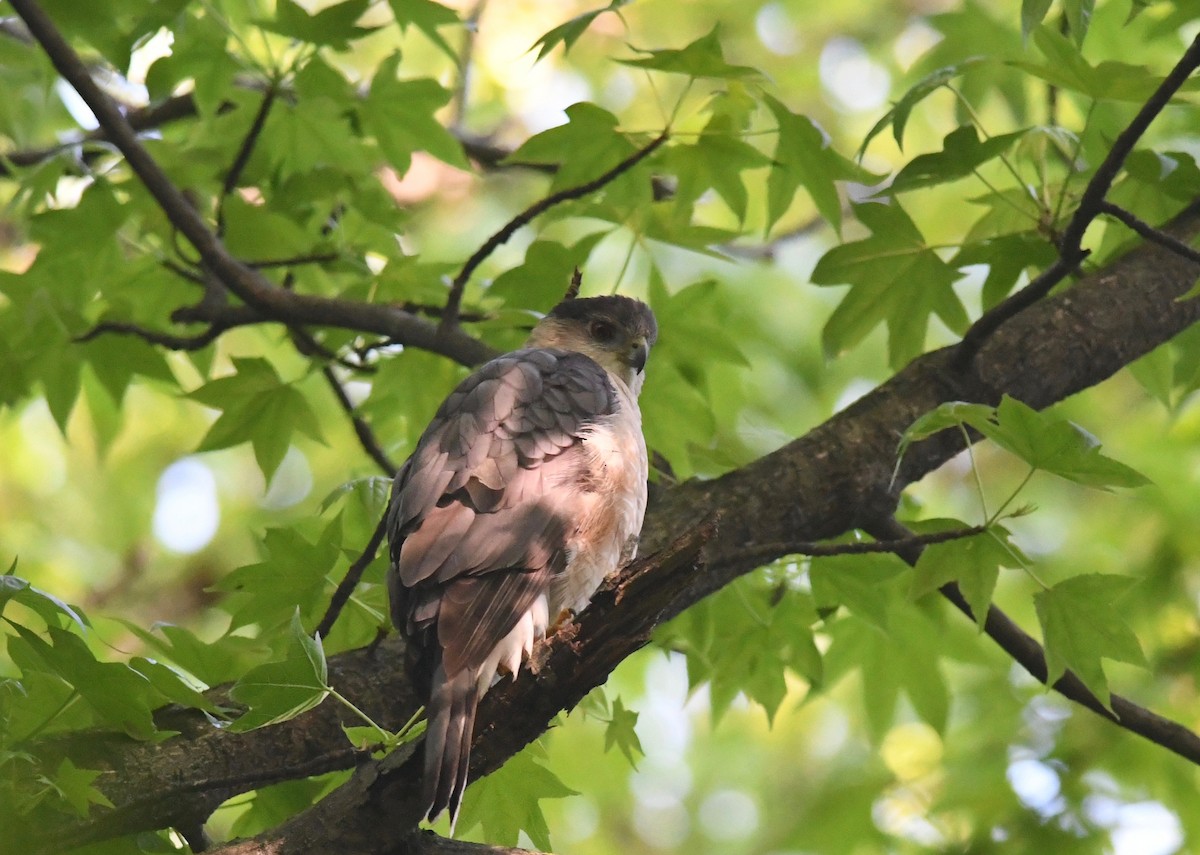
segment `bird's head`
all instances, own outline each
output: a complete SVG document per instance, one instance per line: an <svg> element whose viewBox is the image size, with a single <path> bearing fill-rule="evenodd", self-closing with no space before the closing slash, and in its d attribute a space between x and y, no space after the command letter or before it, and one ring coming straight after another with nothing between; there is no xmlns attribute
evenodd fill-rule
<svg viewBox="0 0 1200 855"><path fill-rule="evenodd" d="M602 296L598 297L566 299L557 305L536 325L527 343L529 347L559 348L584 354L624 381L635 394L640 391L649 350L657 338L657 325L651 309L643 302L625 296Z"/></svg>

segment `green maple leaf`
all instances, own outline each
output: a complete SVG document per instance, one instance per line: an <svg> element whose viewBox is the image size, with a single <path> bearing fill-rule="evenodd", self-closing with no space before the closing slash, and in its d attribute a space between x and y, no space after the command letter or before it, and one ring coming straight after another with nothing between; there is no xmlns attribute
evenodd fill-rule
<svg viewBox="0 0 1200 855"><path fill-rule="evenodd" d="M930 593L955 580L971 608L978 626L982 629L997 581L1001 567L1018 568L1022 565L1022 557L1017 547L1009 542L1009 532L1000 526L994 526L987 531L970 538L929 545L923 551L916 566L909 593L910 598L917 599ZM923 523L920 532L967 528L966 524L956 520L930 520Z"/></svg>
<svg viewBox="0 0 1200 855"><path fill-rule="evenodd" d="M284 660L264 664L253 669L243 676L230 691L230 698L248 708L246 713L229 726L230 731L242 732L292 719L320 704L329 693L327 664L319 636L310 636L304 631L298 608L293 615L289 633L289 641Z"/></svg>
<svg viewBox="0 0 1200 855"><path fill-rule="evenodd" d="M606 12L616 12L632 0L612 0L609 5L580 14L545 33L531 46L530 50L538 48L538 53L535 61L543 58L561 43L564 48L564 54L570 51L571 47L588 28L595 19Z"/></svg>
<svg viewBox="0 0 1200 855"><path fill-rule="evenodd" d="M1143 486L1151 482L1132 468L1103 454L1095 437L1077 425L1047 412L1039 412L1006 394L997 408L961 402L948 402L919 418L905 433L901 440L900 451L901 456L910 444L951 427L969 426L1028 463L1032 468L1047 471L1082 485L1100 489Z"/></svg>
<svg viewBox="0 0 1200 855"><path fill-rule="evenodd" d="M988 60L984 57L974 56L934 70L913 84L901 98L869 131L859 148L859 157L865 151L872 139L889 126L893 127L893 135L898 147L903 149L903 137L907 122L913 109L923 100L969 70Z"/></svg>
<svg viewBox="0 0 1200 855"><path fill-rule="evenodd" d="M635 150L633 144L618 129L618 120L613 114L593 104L582 102L566 107L567 122L544 131L528 139L505 160L508 164L552 164L558 166L551 186L556 190L579 185L596 178L631 155ZM611 192L611 184L606 190Z"/></svg>
<svg viewBox="0 0 1200 855"><path fill-rule="evenodd" d="M286 619L293 607L298 605L306 615L318 609L327 583L327 576L338 556L339 521L335 519L325 530L317 543L313 544L294 528L269 528L262 539L266 557L260 562L239 567L224 576L214 587L225 592L242 595L242 600L228 606L234 628L256 623L265 626L276 625Z"/></svg>
<svg viewBox="0 0 1200 855"><path fill-rule="evenodd" d="M105 724L117 726L134 738L149 739L156 733L151 711L164 700L146 678L125 664L98 661L79 636L54 626L47 627L52 644L23 626L12 624L27 648L19 653L14 647L17 642L10 642L9 654L16 660L20 657L22 670L29 668L54 674L72 685Z"/></svg>
<svg viewBox="0 0 1200 855"><path fill-rule="evenodd" d="M1043 631L1049 684L1053 685L1069 667L1105 706L1110 708L1110 695L1101 660L1105 658L1145 667L1146 660L1136 637L1121 614L1119 600L1135 582L1132 578L1115 575L1086 574L1070 578L1034 596L1035 606Z"/></svg>
<svg viewBox="0 0 1200 855"><path fill-rule="evenodd" d="M672 146L665 159L678 177L676 196L677 203L690 205L710 188L718 194L741 221L746 217L748 194L741 176L743 171L769 165L772 161L755 148L740 139L730 126L729 117L721 116L712 118L694 144Z"/></svg>
<svg viewBox="0 0 1200 855"><path fill-rule="evenodd" d="M719 37L719 28L715 27L705 35L680 49L642 50L634 48L647 56L634 59L617 59L619 63L630 66L686 75L699 78L734 79L760 76L760 72L752 67L732 65L725 60Z"/></svg>
<svg viewBox="0 0 1200 855"><path fill-rule="evenodd" d="M957 180L972 174L980 165L1003 154L1027 132L1022 130L981 140L974 126L968 125L956 129L944 138L942 151L917 156L900 170L889 189L891 193L898 193Z"/></svg>
<svg viewBox="0 0 1200 855"><path fill-rule="evenodd" d="M339 51L349 50L349 42L370 34L379 28L358 27L356 23L370 4L370 0L349 0L329 6L312 15L291 0L279 0L276 6L276 18L256 21L261 28L298 40L317 45L328 46Z"/></svg>
<svg viewBox="0 0 1200 855"><path fill-rule="evenodd" d="M856 344L881 322L887 325L890 364L897 369L922 351L930 315L936 314L951 330L962 332L967 326L966 312L952 287L959 274L930 248L913 222L899 205L870 204L855 206L856 217L873 232L869 238L833 248L820 259L810 278L815 285L837 285L849 283L851 287L825 326L823 336L826 352L837 353Z"/></svg>
<svg viewBox="0 0 1200 855"><path fill-rule="evenodd" d="M93 785L94 780L101 775L101 771L79 768L68 758L64 758L50 780L51 784L62 798L81 816L87 817L91 804L97 804L110 808L114 807L113 803Z"/></svg>
<svg viewBox="0 0 1200 855"><path fill-rule="evenodd" d="M236 374L214 380L189 393L188 397L208 406L222 410L222 414L212 425L200 444L198 451L209 451L231 447L247 441L251 443L257 461L268 481L284 457L294 433L298 431L319 442L324 442L315 414L301 392L292 385L282 382L269 362L260 358L233 358Z"/></svg>
<svg viewBox="0 0 1200 855"><path fill-rule="evenodd" d="M645 755L635 728L638 718L638 713L624 707L622 700L618 697L613 700L609 719L605 731L605 752L610 751L614 745L618 748L632 766L636 766L637 759Z"/></svg>
<svg viewBox="0 0 1200 855"><path fill-rule="evenodd" d="M538 849L551 850L548 827L540 805L541 799L560 798L578 794L536 759L545 757L545 751L536 741L513 757L498 770L485 778L472 784L466 791L458 821L460 829L467 830L478 824L482 826L485 839L507 846L517 846L519 833L524 831Z"/></svg>
<svg viewBox="0 0 1200 855"><path fill-rule="evenodd" d="M833 150L824 131L806 116L793 113L781 102L768 95L764 100L778 122L778 140L774 156L775 165L768 179L768 231L790 207L798 187L804 186L821 216L840 232L842 220L842 205L835 181L846 180L872 183L879 180L879 176L873 174Z"/></svg>
<svg viewBox="0 0 1200 855"><path fill-rule="evenodd" d="M361 115L365 125L375 137L387 160L402 174L407 171L414 151L425 151L444 162L465 169L469 166L460 144L435 117L435 112L450 101L451 93L431 78L399 80L396 76L401 54L395 53L380 64L376 71Z"/></svg>
<svg viewBox="0 0 1200 855"><path fill-rule="evenodd" d="M415 26L456 64L460 61L457 53L437 30L441 26L461 24L460 19L456 11L432 0L388 0L388 4L392 10L395 18L402 31L407 31L408 27Z"/></svg>

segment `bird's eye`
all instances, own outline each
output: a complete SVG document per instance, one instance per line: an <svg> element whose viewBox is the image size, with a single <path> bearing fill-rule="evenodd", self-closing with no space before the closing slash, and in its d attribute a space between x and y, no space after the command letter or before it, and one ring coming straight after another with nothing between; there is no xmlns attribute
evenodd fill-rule
<svg viewBox="0 0 1200 855"><path fill-rule="evenodd" d="M592 338L597 341L603 343L610 342L616 337L617 331L615 324L609 321L601 319L592 321L589 327L589 332Z"/></svg>

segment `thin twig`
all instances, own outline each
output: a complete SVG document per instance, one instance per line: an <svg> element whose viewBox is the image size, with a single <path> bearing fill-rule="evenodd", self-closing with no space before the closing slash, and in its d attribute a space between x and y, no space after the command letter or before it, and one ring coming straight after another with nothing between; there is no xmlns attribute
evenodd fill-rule
<svg viewBox="0 0 1200 855"><path fill-rule="evenodd" d="M739 558L744 557L748 560L778 560L789 555L801 555L809 557L832 557L846 555L889 553L897 554L918 547L977 536L987 531L987 525L969 527L920 535L910 532L906 536L896 539L840 543L824 543L804 541L791 541L756 544L739 550Z"/></svg>
<svg viewBox="0 0 1200 855"><path fill-rule="evenodd" d="M1081 246L1087 226L1101 213L1105 197L1130 152L1152 122L1162 111L1196 68L1200 66L1200 36L1197 36L1179 61L1114 142L1107 155L1087 185L1059 244L1059 257L1054 264L1026 286L986 312L972 325L959 344L955 356L955 367L961 370L968 366L985 341L1006 321L1041 299L1080 265L1088 253Z"/></svg>
<svg viewBox="0 0 1200 855"><path fill-rule="evenodd" d="M462 125L465 118L471 68L478 29L478 24L488 0L477 0L470 12L463 22L463 40L457 60L458 74L452 97L452 113L450 126L456 128Z"/></svg>
<svg viewBox="0 0 1200 855"><path fill-rule="evenodd" d="M322 637L327 636L359 581L367 566L373 561L385 535L386 529L387 515L385 512L381 518L366 547L357 560L351 565L342 581L338 586L332 596L328 607L315 632Z"/></svg>
<svg viewBox="0 0 1200 855"><path fill-rule="evenodd" d="M1073 671L1068 670L1050 688L1123 728L1139 735L1195 763L1200 762L1200 736L1183 725L1159 715L1115 693L1110 695L1111 711L1089 690ZM998 645L1039 682L1046 684L1048 679L1045 651L1039 643L1025 632L1003 612L994 605L989 607L983 629ZM878 539L898 541L909 538L914 534L892 517L866 529ZM972 620L975 616L956 583L951 582L940 589L944 597ZM924 547L917 545L897 554L911 565L915 565Z"/></svg>
<svg viewBox="0 0 1200 855"><path fill-rule="evenodd" d="M519 229L550 208L563 202L581 198L601 188L632 168L659 148L669 137L669 130L664 130L658 137L601 175L589 182L559 191L535 203L519 214L493 235L469 258L453 281L439 328L439 332L445 332L457 325L459 308L465 287L471 276L480 264Z"/></svg>
<svg viewBox="0 0 1200 855"><path fill-rule="evenodd" d="M217 221L216 232L218 236L223 236L225 231L224 204L229 195L237 188L242 174L251 157L277 95L278 91L274 81L265 90L256 113L247 132L243 138L235 157L225 177L217 204Z"/></svg>
<svg viewBox="0 0 1200 855"><path fill-rule="evenodd" d="M387 475L394 476L398 468L383 450L369 424L359 415L341 383L329 365L322 367L322 373L342 408L350 419L361 445L366 452Z"/></svg>
<svg viewBox="0 0 1200 855"><path fill-rule="evenodd" d="M203 332L194 336L179 336L149 329L133 323L112 321L105 321L97 324L85 333L73 339L77 343L85 343L105 334L132 335L154 344L178 351L194 351L202 349L210 344L227 329L215 323Z"/></svg>
<svg viewBox="0 0 1200 855"><path fill-rule="evenodd" d="M1108 201L1102 201L1099 206L1101 213L1109 215L1121 222L1144 239L1151 241L1167 248L1184 258L1200 264L1200 252L1185 243L1150 225L1132 213Z"/></svg>
<svg viewBox="0 0 1200 855"><path fill-rule="evenodd" d="M203 285L207 284L205 277L194 270L169 258L165 258L160 263L168 270L181 278L196 284Z"/></svg>
<svg viewBox="0 0 1200 855"><path fill-rule="evenodd" d="M339 253L333 252L323 252L321 253L314 253L286 258L258 260L246 262L247 266L256 269L263 269L329 263L337 260L341 257Z"/></svg>

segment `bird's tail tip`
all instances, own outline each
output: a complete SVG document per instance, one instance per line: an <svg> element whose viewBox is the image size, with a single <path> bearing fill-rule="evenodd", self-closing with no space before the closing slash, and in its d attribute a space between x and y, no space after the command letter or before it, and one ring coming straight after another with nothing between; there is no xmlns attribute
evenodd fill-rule
<svg viewBox="0 0 1200 855"><path fill-rule="evenodd" d="M431 692L425 746L423 802L427 807L424 815L431 823L445 811L449 815L451 837L454 831L462 798L467 782L474 722L478 698L476 679L468 672L460 672L447 680L439 667Z"/></svg>

